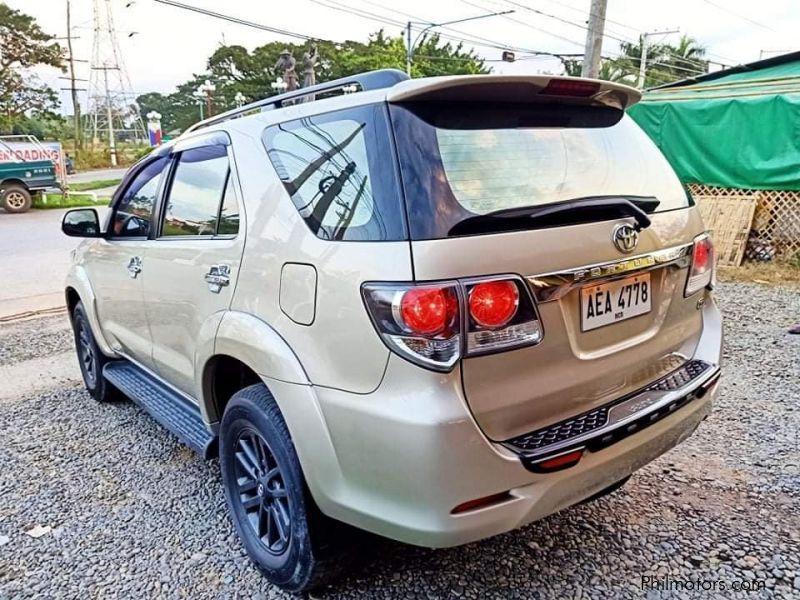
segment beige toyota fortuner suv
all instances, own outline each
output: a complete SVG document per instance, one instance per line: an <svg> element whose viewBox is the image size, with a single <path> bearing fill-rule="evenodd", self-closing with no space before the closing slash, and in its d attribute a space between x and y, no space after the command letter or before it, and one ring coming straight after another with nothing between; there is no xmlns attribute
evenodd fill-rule
<svg viewBox="0 0 800 600"><path fill-rule="evenodd" d="M550 76L465 76L409 80L398 71L378 71L275 96L202 122L136 164L125 177L102 223L93 209L71 210L63 220L64 233L87 238L75 252L65 288L85 387L100 402L121 391L206 458L218 455L231 517L248 554L272 582L295 593L318 585L334 572L350 525L408 543L432 547L459 545L507 531L616 488L639 468L687 438L708 414L717 388L722 337L720 314L713 299L714 251L697 209L667 162L624 111L640 97L637 91L614 83Z"/></svg>

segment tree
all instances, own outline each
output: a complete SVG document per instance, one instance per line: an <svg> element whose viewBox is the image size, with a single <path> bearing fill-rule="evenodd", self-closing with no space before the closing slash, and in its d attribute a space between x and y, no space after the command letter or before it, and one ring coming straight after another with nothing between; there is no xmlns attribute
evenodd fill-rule
<svg viewBox="0 0 800 600"><path fill-rule="evenodd" d="M63 69L63 50L53 41L53 37L43 32L32 17L10 8L4 2L0 5L0 131L12 131L19 122L32 115L51 113L58 105L57 93L32 75L26 74L29 68L42 65Z"/></svg>
<svg viewBox="0 0 800 600"><path fill-rule="evenodd" d="M648 43L645 80L643 87L647 88L702 74L708 71L708 63L702 58L706 51L695 39L684 35L676 46L665 43ZM638 74L642 53L641 41L636 44L623 42L620 46L621 50L621 55L615 59L622 70Z"/></svg>
<svg viewBox="0 0 800 600"><path fill-rule="evenodd" d="M137 100L143 116L152 109L161 113L163 130L184 129L199 119L200 111L193 93L206 78L217 86L213 101L215 112L234 108L236 94L242 94L249 102L275 94L272 85L281 74L275 71L274 66L279 55L286 48L296 59L298 81L302 83L303 77L302 55L313 45L317 46L320 58L316 71L317 83L376 69L405 67L406 48L402 38L388 36L381 30L370 36L367 43L349 40L339 43L324 41L314 41L302 44L287 44L283 42L272 42L249 51L244 47L236 45L219 47L208 60L206 73L194 75L192 79L178 86L174 93L167 95L152 93L142 95ZM413 76L484 73L489 72L483 61L471 51L465 51L462 45L442 44L438 35L423 37L416 47L412 72Z"/></svg>
<svg viewBox="0 0 800 600"><path fill-rule="evenodd" d="M683 79L708 72L708 63L705 59L706 49L693 38L683 35L676 46L664 43L656 44L648 43L645 83L645 88ZM624 42L620 44L621 55L611 58L603 58L598 78L630 85L635 85L638 78L642 52L641 42L637 44ZM561 58L565 75L580 76L581 68L581 59Z"/></svg>

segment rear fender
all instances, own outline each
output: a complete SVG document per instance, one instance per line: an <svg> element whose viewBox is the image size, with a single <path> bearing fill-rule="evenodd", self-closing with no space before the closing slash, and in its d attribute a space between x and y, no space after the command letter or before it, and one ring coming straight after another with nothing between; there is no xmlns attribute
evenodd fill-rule
<svg viewBox="0 0 800 600"><path fill-rule="evenodd" d="M259 375L274 397L286 422L312 495L323 510L327 509L341 483L342 474L331 438L314 389L297 357L282 337L265 322L251 315L236 311L227 311L221 318L213 347L213 355L225 355L239 360ZM207 419L209 412L209 403L214 401L204 393L203 412ZM211 354L198 359L198 365L204 365L212 358ZM202 377L203 369L197 367L196 372ZM205 352L209 352L208 346L203 345ZM202 382L198 382L198 389L202 389Z"/></svg>
<svg viewBox="0 0 800 600"><path fill-rule="evenodd" d="M217 331L214 346L214 355L226 355L236 358L249 366L260 376L291 383L309 385L310 381L298 358L282 337L267 323L249 314L237 311L228 311L223 315Z"/></svg>

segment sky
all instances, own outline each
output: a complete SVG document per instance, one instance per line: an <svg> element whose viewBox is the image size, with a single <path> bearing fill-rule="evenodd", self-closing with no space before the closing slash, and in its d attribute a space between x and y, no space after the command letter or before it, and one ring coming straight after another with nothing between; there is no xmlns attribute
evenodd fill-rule
<svg viewBox="0 0 800 600"><path fill-rule="evenodd" d="M474 40L468 43L499 73L560 73L559 61L526 53L532 50L559 53L582 53L585 41L585 25L591 0L402 0L224 0L180 0L188 4L316 38L366 40L369 34L383 27L389 35L400 35L406 21L441 22L511 9L512 13L453 25L442 33ZM250 49L271 41L302 41L189 12L151 0L71 0L75 59L79 78L89 79L92 52L93 5L110 2L122 55L133 94L174 91L175 86L204 71L207 58L221 44L238 44ZM762 0L758 3L742 0L609 0L603 54L610 56L618 54L620 40L633 41L643 32L680 30L676 33L652 36L650 40L676 42L681 34L689 35L708 48L708 58L729 65L750 62L759 58L800 49L800 0ZM66 0L3 0L13 8L34 16L45 31L60 38L66 35ZM69 85L55 69L39 69L36 74L55 89ZM499 61L503 46L516 49L517 61L512 64ZM69 107L68 91L60 91L63 108ZM362 17L346 12L345 8L362 12ZM687 77L692 74L693 66L687 64Z"/></svg>

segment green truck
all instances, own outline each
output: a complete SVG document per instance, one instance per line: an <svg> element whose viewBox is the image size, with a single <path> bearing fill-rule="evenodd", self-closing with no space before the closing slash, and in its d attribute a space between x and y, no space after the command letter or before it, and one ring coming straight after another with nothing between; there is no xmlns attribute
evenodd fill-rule
<svg viewBox="0 0 800 600"><path fill-rule="evenodd" d="M0 207L10 213L23 213L31 208L33 195L46 189L61 187L59 174L64 172L60 164L60 151L43 144L31 136L0 136Z"/></svg>

